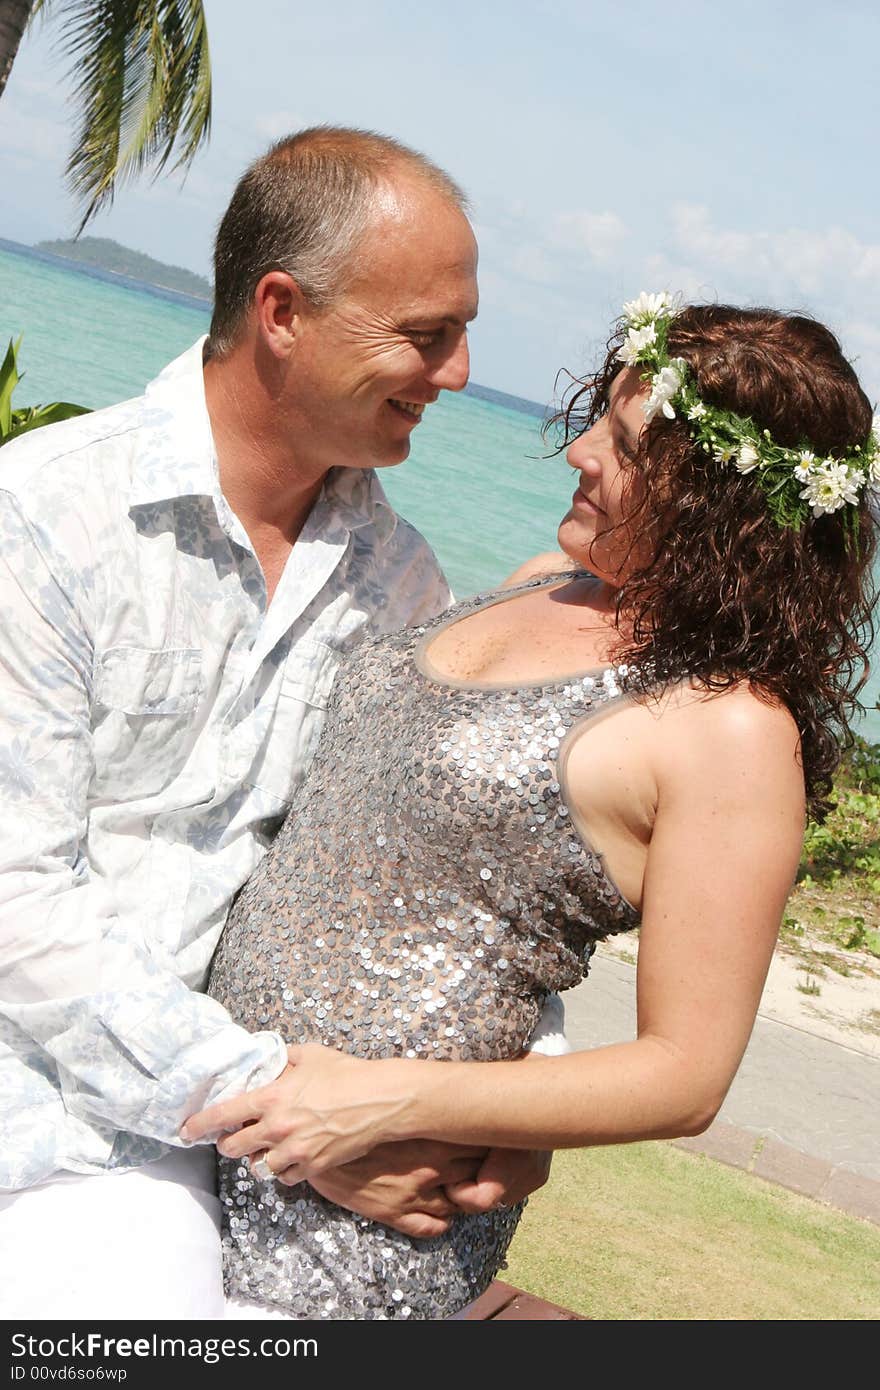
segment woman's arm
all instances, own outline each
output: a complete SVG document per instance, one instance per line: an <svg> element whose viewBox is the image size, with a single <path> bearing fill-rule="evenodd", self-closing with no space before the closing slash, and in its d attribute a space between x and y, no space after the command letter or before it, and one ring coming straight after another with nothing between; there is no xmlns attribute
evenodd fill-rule
<svg viewBox="0 0 880 1390"><path fill-rule="evenodd" d="M742 690L710 699L696 698L662 712L662 736L654 714L651 753L657 790L656 816L647 858L638 969L638 1038L632 1042L530 1062L460 1063L397 1060L367 1062L318 1047L290 1049L291 1066L272 1086L205 1112L186 1127L193 1136L245 1124L218 1144L229 1157L266 1150L270 1167L293 1183L390 1139L434 1138L511 1147L574 1147L698 1133L712 1121L736 1072L752 1028L785 901L795 874L803 832L803 782L797 762L797 736L789 714ZM621 770L621 795L627 792L626 769Z"/></svg>

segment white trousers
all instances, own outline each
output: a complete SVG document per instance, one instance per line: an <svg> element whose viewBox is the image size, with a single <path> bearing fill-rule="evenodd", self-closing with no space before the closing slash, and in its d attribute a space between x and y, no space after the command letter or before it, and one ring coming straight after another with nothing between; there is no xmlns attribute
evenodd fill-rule
<svg viewBox="0 0 880 1390"><path fill-rule="evenodd" d="M215 1191L213 1148L175 1150L156 1162L129 1172L85 1175L62 1173L39 1185L0 1196L0 1318L9 1320L224 1319L218 1203Z"/></svg>
<svg viewBox="0 0 880 1390"><path fill-rule="evenodd" d="M44 1183L12 1193L0 1193L0 1320L22 1321L201 1320L294 1321L282 1311L250 1303L223 1300L220 1239L220 1207L215 1188L215 1154L211 1146L174 1151L154 1163L124 1173L88 1174L59 1173Z"/></svg>

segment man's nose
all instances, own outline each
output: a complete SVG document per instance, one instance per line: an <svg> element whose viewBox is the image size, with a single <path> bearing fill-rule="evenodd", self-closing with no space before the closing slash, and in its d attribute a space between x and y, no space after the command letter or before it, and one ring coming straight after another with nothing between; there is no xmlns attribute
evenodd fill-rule
<svg viewBox="0 0 880 1390"><path fill-rule="evenodd" d="M428 380L438 388L453 391L460 391L467 383L470 371L469 348L466 334L462 333L452 349L428 374Z"/></svg>

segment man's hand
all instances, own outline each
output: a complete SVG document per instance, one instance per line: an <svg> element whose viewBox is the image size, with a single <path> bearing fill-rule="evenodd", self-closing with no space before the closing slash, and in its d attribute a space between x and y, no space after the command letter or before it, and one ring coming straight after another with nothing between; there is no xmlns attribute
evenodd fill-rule
<svg viewBox="0 0 880 1390"><path fill-rule="evenodd" d="M547 1182L552 1154L538 1151L472 1148L439 1142L420 1140L381 1144L361 1158L312 1178L311 1186L327 1199L413 1237L422 1238L443 1234L456 1214L485 1212L515 1203Z"/></svg>
<svg viewBox="0 0 880 1390"><path fill-rule="evenodd" d="M428 1140L413 1140L381 1144L359 1159L326 1171L310 1180L310 1185L324 1197L348 1209L389 1226L411 1237L424 1238L439 1235L448 1229L452 1217L462 1209L447 1196L447 1188L461 1185L469 1190L477 1185L477 1178L488 1150Z"/></svg>
<svg viewBox="0 0 880 1390"><path fill-rule="evenodd" d="M468 1212L485 1212L500 1206L510 1206L544 1185L548 1180L553 1152L546 1151L493 1148L488 1151L475 1177L446 1184L446 1193L458 1210Z"/></svg>

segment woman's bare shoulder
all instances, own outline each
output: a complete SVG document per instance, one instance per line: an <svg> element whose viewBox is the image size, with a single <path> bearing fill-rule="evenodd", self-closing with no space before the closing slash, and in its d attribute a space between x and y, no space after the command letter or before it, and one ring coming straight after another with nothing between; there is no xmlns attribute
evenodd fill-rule
<svg viewBox="0 0 880 1390"><path fill-rule="evenodd" d="M786 785L793 794L802 788L799 729L791 713L783 702L742 682L721 692L707 692L692 685L682 685L664 697L662 718L664 737L656 744L659 763L676 766L682 775L692 775L700 767L710 769L714 780L729 778L739 783Z"/></svg>
<svg viewBox="0 0 880 1390"><path fill-rule="evenodd" d="M504 580L499 587L503 589L525 582L530 579L546 575L560 574L569 571L577 571L579 568L571 558L561 551L549 551L535 556L520 566Z"/></svg>
<svg viewBox="0 0 880 1390"><path fill-rule="evenodd" d="M796 723L789 709L779 700L768 693L753 687L745 680L720 691L708 691L694 683L683 683L669 692L663 701L670 716L678 715L694 727L701 725L714 736L733 736L759 741L767 737L797 742L798 732Z"/></svg>

